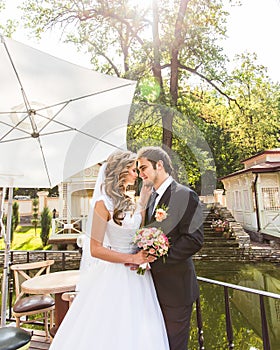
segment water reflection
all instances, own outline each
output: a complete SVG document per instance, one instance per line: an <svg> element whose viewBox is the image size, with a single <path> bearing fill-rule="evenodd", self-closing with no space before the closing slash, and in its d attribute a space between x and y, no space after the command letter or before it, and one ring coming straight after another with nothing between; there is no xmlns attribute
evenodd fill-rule
<svg viewBox="0 0 280 350"><path fill-rule="evenodd" d="M218 280L257 289L269 291L280 295L280 271L279 266L270 263L260 264L250 264L217 262L196 262L196 269L199 276ZM259 301L258 296L238 291L230 291L231 313L234 331L234 339L235 349L242 350L259 350L263 349L261 334L261 327ZM201 283L201 301L203 321L203 327L206 350L215 349L228 349L227 345L225 315L224 296L222 287ZM280 350L280 300L266 298L265 303L270 336L271 350ZM194 312L193 317L190 346L191 350L197 349L197 335L195 314Z"/></svg>

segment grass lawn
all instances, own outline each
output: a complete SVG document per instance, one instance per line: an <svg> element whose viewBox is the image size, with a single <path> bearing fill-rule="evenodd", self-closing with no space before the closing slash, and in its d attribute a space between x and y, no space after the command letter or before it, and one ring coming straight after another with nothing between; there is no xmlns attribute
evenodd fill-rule
<svg viewBox="0 0 280 350"><path fill-rule="evenodd" d="M36 234L35 236L35 231L33 226L18 226L17 230L14 232L13 237L14 235L13 241L11 245L11 250L46 250L51 249L51 245L47 245L46 247L43 247L42 242L40 236L41 229L37 227ZM0 239L0 250L4 250L5 248L3 239Z"/></svg>

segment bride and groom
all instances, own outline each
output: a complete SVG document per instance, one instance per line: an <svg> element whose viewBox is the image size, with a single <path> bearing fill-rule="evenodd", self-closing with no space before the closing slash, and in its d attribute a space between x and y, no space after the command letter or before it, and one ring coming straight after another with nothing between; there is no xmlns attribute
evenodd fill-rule
<svg viewBox="0 0 280 350"><path fill-rule="evenodd" d="M129 151L118 151L112 154L101 168L95 188L92 205L93 209L88 219L88 236L84 243L81 265L81 277L79 283L79 292L53 340L50 350L86 350L90 349L101 350L156 350L187 350L192 305L199 293L192 257L203 245L202 212L197 194L185 186L179 184L171 177L172 169L171 161L167 153L159 147L146 147L139 150L137 157ZM143 250L139 250L132 242L135 232L142 225L161 228L168 237L171 243L167 258L157 258ZM127 186L134 184L138 176L136 162L143 184L137 205L126 193ZM149 263L151 268L143 275L137 274L135 270L143 263ZM156 208L164 208L165 214L160 220L156 220L155 214Z"/></svg>

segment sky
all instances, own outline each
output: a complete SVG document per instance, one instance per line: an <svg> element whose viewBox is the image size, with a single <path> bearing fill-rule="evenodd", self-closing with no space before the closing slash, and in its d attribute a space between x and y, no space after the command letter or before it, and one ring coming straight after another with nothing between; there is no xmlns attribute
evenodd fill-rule
<svg viewBox="0 0 280 350"><path fill-rule="evenodd" d="M231 58L236 54L241 53L245 51L257 53L259 63L267 67L270 78L275 82L280 82L280 71L279 67L280 57L280 47L279 43L280 25L280 0L242 0L242 6L231 8L228 20L228 39L222 43L225 51ZM12 38L34 47L58 57L83 66L90 68L89 58L82 53L77 53L74 45L60 43L59 37L56 33L48 34L45 39L40 42L28 38L26 32L21 29ZM6 13L0 13L0 22L3 17L10 18L16 15L16 5L20 0L9 0Z"/></svg>
<svg viewBox="0 0 280 350"><path fill-rule="evenodd" d="M268 68L268 73L272 80L280 82L280 70L279 66L280 58L280 47L279 43L280 27L280 0L241 0L243 4L241 7L236 7L230 10L231 14L228 21L228 39L223 45L226 52L232 57L236 54L246 51L251 52L256 52L258 57L258 62Z"/></svg>

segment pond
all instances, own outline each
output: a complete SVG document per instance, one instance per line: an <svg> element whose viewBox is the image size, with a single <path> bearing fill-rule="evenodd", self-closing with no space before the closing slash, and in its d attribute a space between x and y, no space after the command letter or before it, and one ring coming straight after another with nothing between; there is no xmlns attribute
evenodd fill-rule
<svg viewBox="0 0 280 350"><path fill-rule="evenodd" d="M197 276L208 278L252 288L280 294L280 264L264 263L249 264L232 262L207 262L195 261ZM246 293L234 290L230 290L230 301L232 321L234 330L234 341L235 349L242 350L259 350L263 349L261 332L261 323L259 303L259 297L250 293ZM201 290L201 302L203 322L204 344L206 350L217 349L228 349L227 345L224 302L224 292L222 287L200 282ZM265 298L266 313L268 324L271 350L280 350L280 299ZM190 350L198 349L195 311L193 314L191 336L189 347Z"/></svg>

